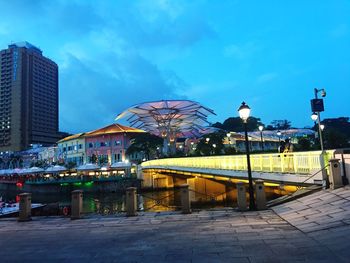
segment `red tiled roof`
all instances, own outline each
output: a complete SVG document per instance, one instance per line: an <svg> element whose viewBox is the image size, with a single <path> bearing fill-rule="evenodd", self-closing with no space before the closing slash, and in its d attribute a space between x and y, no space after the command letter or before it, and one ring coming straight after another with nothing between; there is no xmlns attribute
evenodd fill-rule
<svg viewBox="0 0 350 263"><path fill-rule="evenodd" d="M95 136L107 134L124 133L144 133L145 131L131 127L125 126L118 124L112 124L105 127L89 132L85 133L84 136Z"/></svg>
<svg viewBox="0 0 350 263"><path fill-rule="evenodd" d="M79 134L75 134L64 138L58 141L58 143L60 143L65 141L74 140L72 139L77 139L85 134L83 133L77 133Z"/></svg>

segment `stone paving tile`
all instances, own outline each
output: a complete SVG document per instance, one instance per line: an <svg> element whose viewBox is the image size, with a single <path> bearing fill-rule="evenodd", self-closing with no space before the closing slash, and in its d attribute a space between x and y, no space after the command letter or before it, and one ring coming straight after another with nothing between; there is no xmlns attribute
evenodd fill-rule
<svg viewBox="0 0 350 263"><path fill-rule="evenodd" d="M239 212L229 209L210 211L196 211L189 215L183 215L178 212L164 213L141 213L136 217L127 218L121 215L103 217L90 215L81 220L72 221L68 218L55 217L45 218L34 218L31 222L19 223L14 219L0 219L0 262L24 262L18 259L26 258L25 262L36 262L49 257L51 262L198 262L339 262L348 262L350 252L350 225L345 222L350 208L346 202L339 202L346 189L336 191L336 199L333 191L318 192L316 197L310 196L311 203L305 196L301 201L295 201L275 207L275 213L271 210L251 212ZM320 210L326 212L331 208L332 214L325 216ZM321 201L327 209L317 209L324 207L316 203ZM332 205L326 204L326 200L332 200ZM314 204L308 207L302 202Z"/></svg>

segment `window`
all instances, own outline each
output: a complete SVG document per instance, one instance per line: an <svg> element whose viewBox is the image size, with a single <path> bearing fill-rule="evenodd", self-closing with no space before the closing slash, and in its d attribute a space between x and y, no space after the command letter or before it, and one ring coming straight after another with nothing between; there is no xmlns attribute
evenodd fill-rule
<svg viewBox="0 0 350 263"><path fill-rule="evenodd" d="M107 146L106 142L100 142L100 147L104 147Z"/></svg>
<svg viewBox="0 0 350 263"><path fill-rule="evenodd" d="M121 145L121 141L119 140L114 142L116 143L115 144L116 146Z"/></svg>
<svg viewBox="0 0 350 263"><path fill-rule="evenodd" d="M93 143L90 142L88 145L89 148L93 148L94 144L93 146Z"/></svg>
<svg viewBox="0 0 350 263"><path fill-rule="evenodd" d="M79 144L78 147L80 149L82 149L82 144Z"/></svg>

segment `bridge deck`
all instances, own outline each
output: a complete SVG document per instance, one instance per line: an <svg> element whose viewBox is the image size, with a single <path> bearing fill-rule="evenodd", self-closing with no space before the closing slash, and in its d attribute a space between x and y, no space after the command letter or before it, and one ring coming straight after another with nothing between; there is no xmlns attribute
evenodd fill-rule
<svg viewBox="0 0 350 263"><path fill-rule="evenodd" d="M322 175L321 171L330 157L334 155L334 151L327 151L323 156L321 151L301 152L283 154L254 154L250 156L253 179L261 179L273 182L282 182L294 184L320 184L322 179ZM150 169L166 172L199 174L217 176L229 178L247 179L247 164L246 155L235 155L233 156L221 156L199 157L171 158L161 159L144 162L141 166L143 170Z"/></svg>

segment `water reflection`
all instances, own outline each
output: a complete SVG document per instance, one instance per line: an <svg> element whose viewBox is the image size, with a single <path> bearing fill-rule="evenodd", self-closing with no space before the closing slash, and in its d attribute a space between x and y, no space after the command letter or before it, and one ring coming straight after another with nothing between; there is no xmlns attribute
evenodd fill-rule
<svg viewBox="0 0 350 263"><path fill-rule="evenodd" d="M172 189L163 191L143 192L138 194L138 210L141 211L157 212L162 211L170 211L179 210L181 207L180 189ZM85 193L83 199L83 212L88 214L90 213L94 213L102 215L111 215L123 212L125 212L125 195L118 193L103 193L89 194ZM194 210L195 209L223 207L228 206L232 207L236 206L236 201L234 200L229 203L227 202L225 193L212 194L202 193L191 191L190 196ZM46 194L32 193L32 203L42 203L46 204L53 203L58 203L60 207L70 206L71 200L71 196L68 194L58 193L60 194ZM2 196L4 200L16 200L16 193L6 192L0 192L0 196ZM278 197L273 191L267 191L266 194L268 200Z"/></svg>

